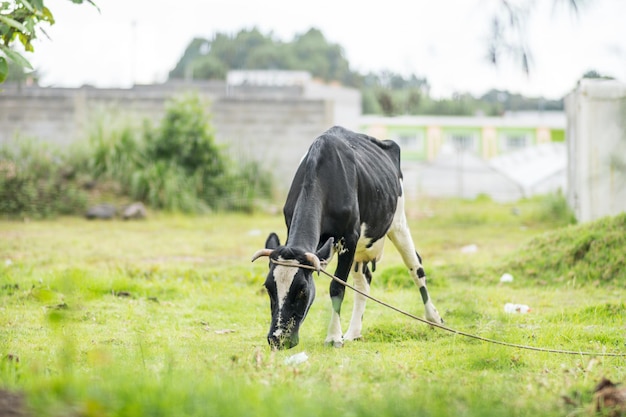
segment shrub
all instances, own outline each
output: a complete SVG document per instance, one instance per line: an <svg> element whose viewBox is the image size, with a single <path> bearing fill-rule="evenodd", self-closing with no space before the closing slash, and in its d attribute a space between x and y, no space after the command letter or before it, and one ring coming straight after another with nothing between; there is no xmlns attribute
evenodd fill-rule
<svg viewBox="0 0 626 417"><path fill-rule="evenodd" d="M213 132L209 122L210 118L205 111L206 106L197 95L184 95L173 99L166 104L166 112L158 127L153 127L146 124L140 129L133 126L131 122L114 123L104 117L92 130L89 141L92 151L87 166L97 180L113 180L119 184L120 193L133 199L145 202L153 208L190 213L200 213L212 209L242 210L247 211L253 210L255 198L271 195L271 180L269 175L262 175L260 167L255 163L236 165L229 161L215 142Z"/></svg>
<svg viewBox="0 0 626 417"><path fill-rule="evenodd" d="M122 182L124 186L128 185L127 181L138 167L146 165L146 157L141 137L136 133L137 129L129 122L117 122L110 120L106 115L97 121L89 135L88 168L90 173L97 178L116 179Z"/></svg>
<svg viewBox="0 0 626 417"><path fill-rule="evenodd" d="M525 221L532 223L551 223L557 226L564 226L574 224L576 223L576 219L572 210L569 206L563 193L559 191L555 193L551 193L534 197L531 199L538 203L536 209L529 212L524 218Z"/></svg>
<svg viewBox="0 0 626 417"><path fill-rule="evenodd" d="M185 95L174 99L167 103L165 115L156 131L148 132L146 143L146 152L149 159L157 161L170 161L181 167L190 175L200 172L207 179L213 179L225 173L225 165L224 158L214 140L214 136L209 121L209 117L204 110L205 105L197 95Z"/></svg>
<svg viewBox="0 0 626 417"><path fill-rule="evenodd" d="M14 218L21 217L42 218L62 214L70 214L85 208L87 200L87 195L78 185L75 180L76 171L67 161L67 157L58 149L30 139L16 137L13 141L0 145L0 214Z"/></svg>
<svg viewBox="0 0 626 417"><path fill-rule="evenodd" d="M147 194L152 197L149 201L153 206L173 210L194 211L205 206L218 209L220 199L226 197L227 191L223 178L226 174L226 158L215 143L214 137L205 108L205 103L196 95L185 95L174 99L167 104L166 113L158 129L146 131L146 160L156 164L163 173L171 176L160 183L160 197L155 194L153 189ZM174 196L180 190L175 187L177 183L185 188L183 192L183 198L197 200L196 204L176 202ZM150 166L143 166L144 169L151 170ZM168 189L167 185L175 186ZM174 195L168 195L171 191ZM145 177L150 178L149 174Z"/></svg>
<svg viewBox="0 0 626 417"><path fill-rule="evenodd" d="M15 216L42 217L58 214L75 214L84 212L89 199L99 202L103 194L109 199L142 201L153 208L190 213L201 213L211 209L224 209L250 212L255 209L256 199L271 196L272 186L271 175L264 173L257 163L251 162L235 164L227 158L216 144L204 103L195 95L184 95L167 102L165 115L157 128L144 123L143 127L131 120L122 119L111 113L99 115L89 132L87 141L76 143L72 148L61 150L30 141L17 138L15 142L0 148L0 214ZM81 185L92 188L89 194Z"/></svg>
<svg viewBox="0 0 626 417"><path fill-rule="evenodd" d="M130 194L134 199L143 201L154 208L187 213L200 213L208 210L209 206L200 195L199 191L203 188L202 184L203 180L198 173L189 174L177 164L167 161L157 161L146 165L133 173L130 182Z"/></svg>

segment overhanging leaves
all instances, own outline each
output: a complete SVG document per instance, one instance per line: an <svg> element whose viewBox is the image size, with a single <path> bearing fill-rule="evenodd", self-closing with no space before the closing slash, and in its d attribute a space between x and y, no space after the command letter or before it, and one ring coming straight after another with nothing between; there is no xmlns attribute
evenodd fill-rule
<svg viewBox="0 0 626 417"><path fill-rule="evenodd" d="M12 1L0 1L0 52L5 56L0 56L0 84L6 80L8 73L8 64L7 59L24 68L33 69L28 60L19 53L10 48L17 40L21 43L25 51L30 52L34 52L32 41L37 38L37 29L40 29L45 36L48 36L41 26L42 23L47 23L51 25L55 23L53 15L48 8L44 6L44 0L14 0ZM80 3L87 2L98 8L92 0L72 0L72 2L80 4Z"/></svg>
<svg viewBox="0 0 626 417"><path fill-rule="evenodd" d="M5 58L4 57L0 57L0 83L5 82L3 81L7 78L8 72L8 64Z"/></svg>
<svg viewBox="0 0 626 417"><path fill-rule="evenodd" d="M33 68L29 61L25 58L19 53L3 45L0 45L0 50L10 59L17 64L21 66L29 69L33 69Z"/></svg>
<svg viewBox="0 0 626 417"><path fill-rule="evenodd" d="M16 20L4 15L0 15L0 22L10 27L12 27L22 32L28 32L28 29L22 24Z"/></svg>

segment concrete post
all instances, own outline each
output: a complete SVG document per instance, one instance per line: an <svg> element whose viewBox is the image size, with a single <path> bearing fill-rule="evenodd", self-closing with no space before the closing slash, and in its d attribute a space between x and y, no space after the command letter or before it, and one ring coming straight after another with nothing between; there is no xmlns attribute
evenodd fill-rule
<svg viewBox="0 0 626 417"><path fill-rule="evenodd" d="M568 182L568 202L573 209L579 222L591 221L604 216L617 214L626 211L626 85L613 80L582 80L577 89L566 97L567 126L566 133L568 160L567 176Z"/></svg>

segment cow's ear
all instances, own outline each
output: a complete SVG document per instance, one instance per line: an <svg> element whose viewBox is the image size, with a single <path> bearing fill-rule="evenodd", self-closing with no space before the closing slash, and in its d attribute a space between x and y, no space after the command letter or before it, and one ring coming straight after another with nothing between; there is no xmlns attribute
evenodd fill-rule
<svg viewBox="0 0 626 417"><path fill-rule="evenodd" d="M280 242L279 238L277 234L272 232L268 237L265 244L265 248L270 249L276 249L279 245L280 247Z"/></svg>
<svg viewBox="0 0 626 417"><path fill-rule="evenodd" d="M332 256L332 252L333 248L334 238L330 237L326 242L317 252L316 255L321 261L325 261L329 260Z"/></svg>

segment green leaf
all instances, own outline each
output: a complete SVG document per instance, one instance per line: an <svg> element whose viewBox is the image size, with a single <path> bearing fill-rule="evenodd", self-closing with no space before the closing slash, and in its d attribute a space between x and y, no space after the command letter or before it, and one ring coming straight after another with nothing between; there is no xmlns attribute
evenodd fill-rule
<svg viewBox="0 0 626 417"><path fill-rule="evenodd" d="M8 75L8 65L7 61L4 57L0 57L0 83L4 82Z"/></svg>
<svg viewBox="0 0 626 417"><path fill-rule="evenodd" d="M22 32L28 32L27 28L23 25L17 21L9 17L2 15L0 15L0 22L1 22L7 25L15 28Z"/></svg>
<svg viewBox="0 0 626 417"><path fill-rule="evenodd" d="M35 51L34 50L34 49L30 41L31 41L30 37L21 33L18 33L18 38L24 47L26 51L31 52Z"/></svg>
<svg viewBox="0 0 626 417"><path fill-rule="evenodd" d="M51 12L47 7L43 7L42 10L42 11L44 18L43 20L47 20L52 26L55 22L54 18Z"/></svg>
<svg viewBox="0 0 626 417"><path fill-rule="evenodd" d="M33 70L33 68L29 61L20 54L3 45L0 44L0 50L11 60L22 67Z"/></svg>
<svg viewBox="0 0 626 417"><path fill-rule="evenodd" d="M34 10L32 5L31 5L29 1L25 0L19 0L19 2L23 4L31 13L34 13Z"/></svg>

